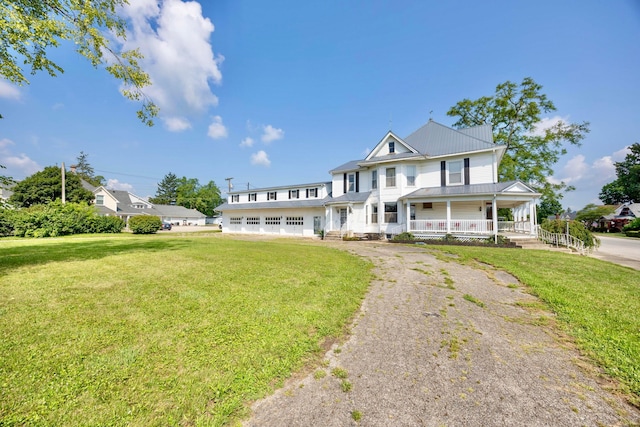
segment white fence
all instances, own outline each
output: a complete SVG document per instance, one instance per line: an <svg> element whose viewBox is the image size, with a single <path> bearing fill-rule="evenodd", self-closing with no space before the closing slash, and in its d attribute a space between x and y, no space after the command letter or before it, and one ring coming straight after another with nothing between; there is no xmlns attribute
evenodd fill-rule
<svg viewBox="0 0 640 427"><path fill-rule="evenodd" d="M592 250L590 248L585 247L584 242L568 234L564 234L552 233L538 227L538 238L545 243L550 244L557 246L562 246L573 249L584 255Z"/></svg>

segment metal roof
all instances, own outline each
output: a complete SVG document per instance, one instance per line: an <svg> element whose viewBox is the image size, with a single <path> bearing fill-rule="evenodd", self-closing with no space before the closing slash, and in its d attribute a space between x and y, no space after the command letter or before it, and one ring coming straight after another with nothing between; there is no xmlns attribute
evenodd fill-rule
<svg viewBox="0 0 640 427"><path fill-rule="evenodd" d="M326 202L330 200L330 197L326 197L322 199L311 199L275 201L259 202L235 203L230 203L226 202L216 208L215 211L250 210L254 210L288 208L310 208L323 207Z"/></svg>
<svg viewBox="0 0 640 427"><path fill-rule="evenodd" d="M524 184L518 181L509 181L508 182L481 184L465 185L455 186L437 187L421 188L411 193L401 197L401 199L412 199L425 198L444 197L457 196L480 195L491 195L499 193L506 193L511 188L518 185L522 186L528 191L518 192L523 194L532 195L538 194Z"/></svg>
<svg viewBox="0 0 640 427"><path fill-rule="evenodd" d="M404 141L422 154L431 157L486 150L505 146L494 144L490 125L486 125L459 130L453 129L431 120L429 122L405 138Z"/></svg>
<svg viewBox="0 0 640 427"><path fill-rule="evenodd" d="M253 188L246 190L238 190L227 192L227 194L239 194L266 191L284 189L301 189L332 185L330 181L321 182L300 184L267 187L257 188Z"/></svg>
<svg viewBox="0 0 640 427"><path fill-rule="evenodd" d="M363 161L360 160L352 160L329 171L329 173L333 174L334 173L347 172L356 170L361 169L359 163Z"/></svg>
<svg viewBox="0 0 640 427"><path fill-rule="evenodd" d="M366 201L371 193L371 191L367 192L350 192L336 198L332 198L325 203L330 204L353 203L362 203Z"/></svg>

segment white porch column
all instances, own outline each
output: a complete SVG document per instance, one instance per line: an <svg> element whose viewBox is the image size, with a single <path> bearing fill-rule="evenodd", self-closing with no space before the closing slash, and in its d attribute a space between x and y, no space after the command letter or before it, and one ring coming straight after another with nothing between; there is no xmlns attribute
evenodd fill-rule
<svg viewBox="0 0 640 427"><path fill-rule="evenodd" d="M406 231L409 232L411 231L410 224L410 202L411 201L407 200L406 205Z"/></svg>
<svg viewBox="0 0 640 427"><path fill-rule="evenodd" d="M451 201L449 200L447 200L446 205L446 233L450 235L451 229L450 225L451 221Z"/></svg>
<svg viewBox="0 0 640 427"><path fill-rule="evenodd" d="M531 202L529 202L529 212L530 220L529 218L530 230L530 235L534 235L536 234L535 227L535 204Z"/></svg>
<svg viewBox="0 0 640 427"><path fill-rule="evenodd" d="M496 243L497 245L498 227L498 211L497 204L496 195L494 194L492 205L492 216L494 235L494 243Z"/></svg>

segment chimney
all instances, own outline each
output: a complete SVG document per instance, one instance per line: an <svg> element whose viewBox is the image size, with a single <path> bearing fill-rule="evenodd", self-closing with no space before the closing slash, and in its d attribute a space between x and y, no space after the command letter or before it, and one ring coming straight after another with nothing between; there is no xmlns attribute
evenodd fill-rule
<svg viewBox="0 0 640 427"><path fill-rule="evenodd" d="M70 171L75 174L76 173L77 165L70 165Z"/></svg>

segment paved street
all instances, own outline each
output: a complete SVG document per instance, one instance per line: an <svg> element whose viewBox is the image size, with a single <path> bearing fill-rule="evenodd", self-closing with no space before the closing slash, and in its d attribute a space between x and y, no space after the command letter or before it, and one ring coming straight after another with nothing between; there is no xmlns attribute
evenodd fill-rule
<svg viewBox="0 0 640 427"><path fill-rule="evenodd" d="M640 270L640 239L632 239L604 236L606 237L599 237L601 241L601 245L591 256L608 261Z"/></svg>

